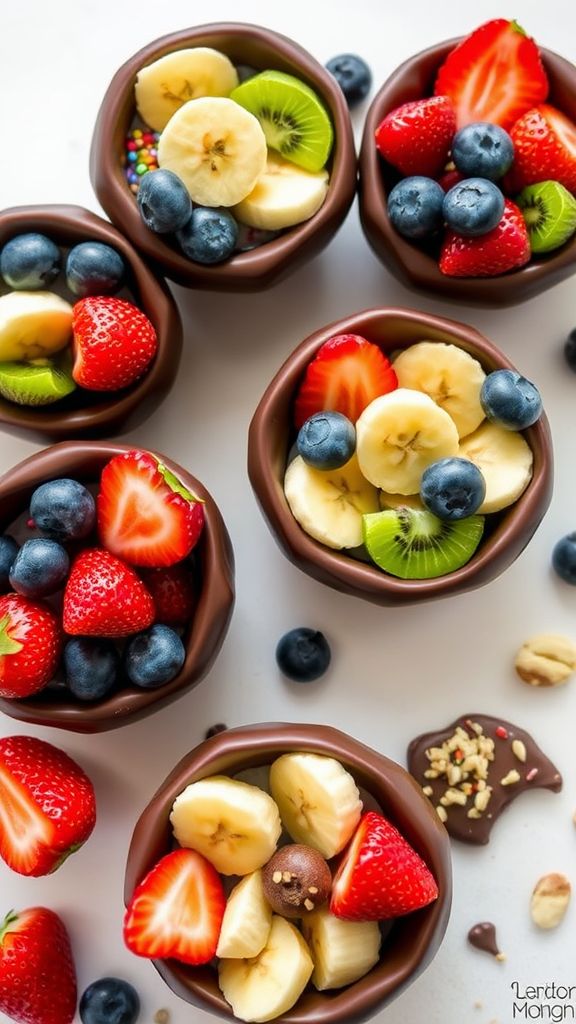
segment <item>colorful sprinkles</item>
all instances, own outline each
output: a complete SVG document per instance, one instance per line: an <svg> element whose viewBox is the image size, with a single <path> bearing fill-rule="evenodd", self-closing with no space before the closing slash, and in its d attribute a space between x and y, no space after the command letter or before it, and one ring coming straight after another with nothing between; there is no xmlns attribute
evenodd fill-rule
<svg viewBox="0 0 576 1024"><path fill-rule="evenodd" d="M141 177L147 172L158 168L157 147L160 135L156 132L146 130L134 129L126 136L125 143L124 165L126 178L131 191L136 195Z"/></svg>

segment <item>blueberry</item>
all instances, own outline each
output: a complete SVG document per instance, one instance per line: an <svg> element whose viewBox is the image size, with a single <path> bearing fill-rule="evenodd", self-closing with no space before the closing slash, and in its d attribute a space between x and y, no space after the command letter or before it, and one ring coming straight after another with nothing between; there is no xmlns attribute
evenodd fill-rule
<svg viewBox="0 0 576 1024"><path fill-rule="evenodd" d="M137 201L142 219L150 230L157 233L171 233L183 228L192 215L192 202L189 194L181 179L170 170L159 169L143 176L137 195Z"/></svg>
<svg viewBox="0 0 576 1024"><path fill-rule="evenodd" d="M59 248L47 237L37 233L29 233L14 237L3 246L0 255L0 272L6 284L16 290L44 290L57 278L61 268L61 256Z"/></svg>
<svg viewBox="0 0 576 1024"><path fill-rule="evenodd" d="M443 205L445 194L439 183L425 176L406 177L393 187L388 197L388 214L393 225L400 234L409 238L422 238L433 233L440 228L443 222Z"/></svg>
<svg viewBox="0 0 576 1024"><path fill-rule="evenodd" d="M456 521L474 514L480 507L485 497L486 487L484 478L480 470L472 461L458 457L451 457L438 460L427 467L422 474L420 492L420 496L426 508L443 521Z"/></svg>
<svg viewBox="0 0 576 1024"><path fill-rule="evenodd" d="M94 982L86 989L81 997L79 1005L79 1014L83 1024L135 1024L138 1018L140 1010L140 1000L138 994L132 985L124 980L113 977L105 977Z"/></svg>
<svg viewBox="0 0 576 1024"><path fill-rule="evenodd" d="M335 411L319 412L311 417L302 425L297 438L297 451L307 464L320 470L330 470L345 465L353 455L356 447L356 434L354 424L345 416Z"/></svg>
<svg viewBox="0 0 576 1024"><path fill-rule="evenodd" d="M10 581L8 578L10 574L10 568L18 552L18 545L13 537L5 536L0 538L0 595L10 588Z"/></svg>
<svg viewBox="0 0 576 1024"><path fill-rule="evenodd" d="M99 638L74 638L66 643L63 655L67 688L80 700L87 701L100 699L110 692L116 682L120 659L115 647L111 641Z"/></svg>
<svg viewBox="0 0 576 1024"><path fill-rule="evenodd" d="M111 294L117 292L123 284L126 271L124 260L116 250L105 244L95 241L89 241L77 245L70 250L67 257L65 270L68 289L81 298L92 295Z"/></svg>
<svg viewBox="0 0 576 1024"><path fill-rule="evenodd" d="M565 343L564 350L565 360L572 371L576 372L576 329L573 329L570 333Z"/></svg>
<svg viewBox="0 0 576 1024"><path fill-rule="evenodd" d="M459 130L454 137L452 145L452 159L458 170L466 177L478 177L497 182L509 169L514 159L514 147L510 135L499 125L488 122L479 122L467 125Z"/></svg>
<svg viewBox="0 0 576 1024"><path fill-rule="evenodd" d="M504 211L504 196L500 189L492 182L486 179L477 177L467 179L457 184L445 194L443 204L443 215L449 227L460 235L467 237L475 237L483 235L495 228L501 219Z"/></svg>
<svg viewBox="0 0 576 1024"><path fill-rule="evenodd" d="M297 682L309 682L317 679L325 673L330 663L331 657L330 647L323 633L306 627L300 627L289 631L279 641L276 650L276 661L281 672L289 678Z"/></svg>
<svg viewBox="0 0 576 1024"><path fill-rule="evenodd" d="M343 92L349 106L352 107L360 102L366 97L370 90L372 82L372 73L366 62L358 56L353 54L341 54L330 59L326 65L327 70L334 76Z"/></svg>
<svg viewBox="0 0 576 1024"><path fill-rule="evenodd" d="M94 529L96 515L94 498L84 486L75 480L65 478L47 482L35 490L32 496L30 506L30 514L36 526L49 537L60 542L83 539Z"/></svg>
<svg viewBox="0 0 576 1024"><path fill-rule="evenodd" d="M540 394L535 385L516 371L509 369L500 369L487 375L481 388L480 399L483 410L488 419L510 430L522 430L530 426L538 420L542 412L542 402Z"/></svg>
<svg viewBox="0 0 576 1024"><path fill-rule="evenodd" d="M187 224L177 234L178 241L185 255L190 259L203 264L212 264L220 262L228 258L233 252L237 242L239 230L237 222L227 210L205 207L195 207Z"/></svg>
<svg viewBox="0 0 576 1024"><path fill-rule="evenodd" d="M576 586L576 531L560 539L553 548L552 559L552 565L557 574L566 582Z"/></svg>
<svg viewBox="0 0 576 1024"><path fill-rule="evenodd" d="M10 569L9 580L13 589L22 596L34 599L45 597L56 592L65 583L69 570L69 556L63 547L53 539L35 538L25 541L19 550Z"/></svg>
<svg viewBox="0 0 576 1024"><path fill-rule="evenodd" d="M152 689L173 679L179 672L185 660L185 648L178 634L168 626L156 624L132 638L126 649L125 664L127 675L134 684L144 688Z"/></svg>

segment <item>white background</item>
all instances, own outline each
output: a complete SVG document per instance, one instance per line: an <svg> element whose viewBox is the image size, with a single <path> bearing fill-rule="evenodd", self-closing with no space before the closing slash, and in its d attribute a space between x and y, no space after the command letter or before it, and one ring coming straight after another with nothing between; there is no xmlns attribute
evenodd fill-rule
<svg viewBox="0 0 576 1024"><path fill-rule="evenodd" d="M573 810L576 806L574 749L576 682L554 691L535 692L517 681L511 666L516 648L532 632L555 631L576 637L576 592L552 576L548 563L555 539L576 527L574 499L574 417L576 381L563 363L561 344L576 322L575 279L522 306L502 311L460 308L406 291L380 266L363 239L355 206L338 236L320 257L266 294L233 296L175 290L185 319L186 345L178 381L169 399L143 427L123 439L162 450L202 479L221 506L233 540L237 562L237 604L227 641L212 673L196 690L156 716L114 732L92 736L27 728L64 748L85 766L97 788L99 820L92 838L55 876L24 881L0 863L0 911L42 903L62 912L72 936L81 988L103 974L115 973L130 979L141 991L143 1024L162 1006L170 1008L172 1024L202 1024L209 1017L174 997L149 964L125 952L121 938L123 864L134 821L158 783L216 720L233 725L274 719L335 724L401 762L410 737L471 711L503 716L530 730L565 775L565 791L560 796L541 791L521 797L498 824L489 848L454 848L455 900L447 938L432 966L411 989L376 1019L387 1024L491 1024L512 1021L512 983L574 982L576 906L555 934L537 933L527 912L532 886L542 873L561 870L576 880ZM255 505L245 471L247 426L264 386L293 347L318 326L359 309L386 304L403 304L462 319L483 331L541 388L555 437L557 478L552 508L529 548L503 578L472 594L410 609L384 610L320 586L291 566L278 551ZM91 130L102 95L115 69L138 48L164 33L213 20L245 20L269 26L296 38L322 62L340 51L359 51L372 66L376 87L407 56L433 43L468 31L492 16L516 17L540 43L574 60L576 19L565 0L518 0L509 8L484 0L470 6L454 0L385 4L378 0L294 0L282 6L257 0L215 0L208 6L183 1L129 3L118 0L28 0L3 4L0 38L0 206L50 202L75 203L99 210L87 176ZM333 646L333 665L325 679L307 687L288 684L277 674L273 653L280 634L298 624L324 629ZM508 963L500 964L466 946L467 929L478 920L495 920ZM0 469L6 470L39 446L0 433ZM17 722L3 718L0 735L23 731ZM359 138L365 107L353 115Z"/></svg>

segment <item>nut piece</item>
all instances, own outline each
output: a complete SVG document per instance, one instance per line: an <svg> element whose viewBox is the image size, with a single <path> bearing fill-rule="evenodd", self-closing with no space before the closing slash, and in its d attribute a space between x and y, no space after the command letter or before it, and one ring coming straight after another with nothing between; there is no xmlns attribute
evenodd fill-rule
<svg viewBox="0 0 576 1024"><path fill-rule="evenodd" d="M531 916L535 925L542 929L548 930L557 927L565 915L571 896L571 886L569 881L564 875L557 873L551 873L540 878L534 888L531 900Z"/></svg>
<svg viewBox="0 0 576 1024"><path fill-rule="evenodd" d="M539 634L526 641L517 653L515 661L515 668L518 675L522 680L530 685L538 687L551 687L564 684L576 669L576 645L566 637L552 634Z"/></svg>

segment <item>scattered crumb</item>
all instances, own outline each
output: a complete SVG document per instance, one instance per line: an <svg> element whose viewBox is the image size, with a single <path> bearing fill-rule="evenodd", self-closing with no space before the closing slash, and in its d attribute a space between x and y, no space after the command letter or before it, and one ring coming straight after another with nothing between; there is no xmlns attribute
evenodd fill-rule
<svg viewBox="0 0 576 1024"><path fill-rule="evenodd" d="M481 1000L476 1000L473 1005L474 1005L474 1009L478 1010L483 1008L483 1004Z"/></svg>
<svg viewBox="0 0 576 1024"><path fill-rule="evenodd" d="M166 1009L159 1009L155 1014L153 1020L154 1024L169 1024L170 1018L170 1012Z"/></svg>

